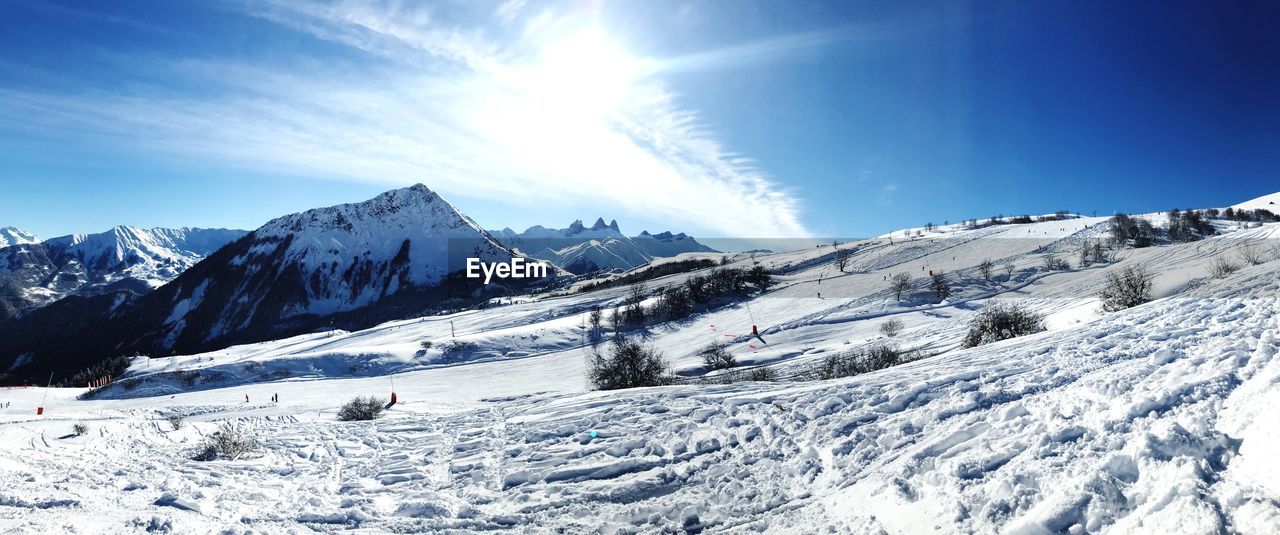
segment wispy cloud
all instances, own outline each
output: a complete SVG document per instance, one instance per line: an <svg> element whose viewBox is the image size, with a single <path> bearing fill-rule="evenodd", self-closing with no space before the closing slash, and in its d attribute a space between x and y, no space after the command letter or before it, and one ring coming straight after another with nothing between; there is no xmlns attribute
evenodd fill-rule
<svg viewBox="0 0 1280 535"><path fill-rule="evenodd" d="M546 46L579 22L572 17L510 0L469 19L393 4L251 2L245 12L283 27L351 48L377 61L353 62L157 58L122 58L122 68L160 70L184 83L61 93L0 88L0 119L32 133L96 136L109 142L264 171L397 185L421 181L444 193L491 199L513 206L556 205L636 215L711 234L760 237L806 237L796 197L757 168L748 157L733 152L664 86L652 63L640 63L613 100L603 100L613 88L582 73L584 87L546 85L535 65ZM795 43L767 43L727 55L773 54Z"/></svg>
<svg viewBox="0 0 1280 535"><path fill-rule="evenodd" d="M866 39L871 36L871 30L851 27L844 27L835 29L807 32L781 36L662 60L661 69L667 71L705 70L731 68L789 57L797 53L857 39Z"/></svg>

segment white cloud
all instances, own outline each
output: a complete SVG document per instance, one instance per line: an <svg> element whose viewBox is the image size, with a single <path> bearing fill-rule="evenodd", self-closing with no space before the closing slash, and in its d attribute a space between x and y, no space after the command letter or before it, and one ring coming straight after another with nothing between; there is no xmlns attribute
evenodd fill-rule
<svg viewBox="0 0 1280 535"><path fill-rule="evenodd" d="M561 206L670 222L670 227L726 236L807 237L796 198L754 166L750 159L727 149L693 111L684 109L642 61L624 73L599 74L600 66L614 64L607 56L578 72L560 73L565 79L547 86L542 78L547 46L582 24L569 17L555 17L514 0L483 13L486 20L468 25L422 9L364 3L257 3L247 9L251 15L378 57L377 66L335 61L259 62L133 58L129 68L162 71L207 91L184 91L166 85L65 94L0 89L0 118L33 132L74 132L137 147L264 171L400 185L419 181L443 193L493 199L515 206ZM511 25L523 16L526 23L513 38L485 25L499 20ZM573 53L598 52L597 46L577 47Z"/></svg>

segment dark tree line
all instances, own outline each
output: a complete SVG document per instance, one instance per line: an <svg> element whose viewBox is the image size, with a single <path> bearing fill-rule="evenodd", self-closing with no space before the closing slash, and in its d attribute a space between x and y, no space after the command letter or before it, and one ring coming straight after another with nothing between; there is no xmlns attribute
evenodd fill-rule
<svg viewBox="0 0 1280 535"><path fill-rule="evenodd" d="M1197 210L1180 211L1176 208L1168 212L1168 227L1167 231L1170 242L1192 242L1217 233L1212 223Z"/></svg>
<svg viewBox="0 0 1280 535"><path fill-rule="evenodd" d="M713 305L722 300L766 291L771 281L769 273L761 265L748 268L716 268L703 275L693 275L680 284L656 288L653 293L654 303L648 306L643 303L649 295L645 286L641 284L633 285L623 306L614 310L610 316L610 322L615 331L642 326L650 323L683 319L700 308Z"/></svg>

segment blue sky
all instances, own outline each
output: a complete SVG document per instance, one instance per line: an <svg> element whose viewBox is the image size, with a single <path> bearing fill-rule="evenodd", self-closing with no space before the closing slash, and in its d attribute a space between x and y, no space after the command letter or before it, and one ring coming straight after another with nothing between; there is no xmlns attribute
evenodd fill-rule
<svg viewBox="0 0 1280 535"><path fill-rule="evenodd" d="M1145 211L1232 204L1280 189L1280 39L1269 25L1279 13L1267 3L1147 2L831 2L724 1L540 2L512 0L431 3L263 1L159 2L0 2L0 226L16 225L44 236L99 231L116 224L253 228L275 216L319 206L362 200L392 187L424 182L487 227L565 226L574 219L616 218L629 233L672 229L709 237L855 237L932 222L1011 213Z"/></svg>

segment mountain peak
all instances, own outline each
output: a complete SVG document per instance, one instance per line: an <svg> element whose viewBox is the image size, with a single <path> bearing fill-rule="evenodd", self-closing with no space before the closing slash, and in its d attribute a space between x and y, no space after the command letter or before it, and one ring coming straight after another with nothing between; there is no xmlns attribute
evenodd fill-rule
<svg viewBox="0 0 1280 535"><path fill-rule="evenodd" d="M0 247L30 243L36 243L39 241L36 235L22 230L15 227L2 227L0 230Z"/></svg>
<svg viewBox="0 0 1280 535"><path fill-rule="evenodd" d="M598 231L608 229L620 232L618 224L616 220L612 220L607 224L602 217L599 217L590 229Z"/></svg>

